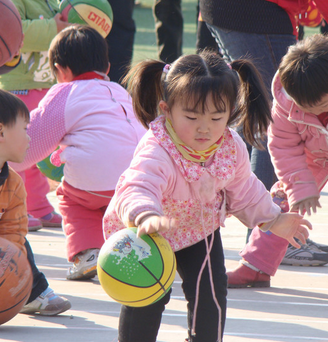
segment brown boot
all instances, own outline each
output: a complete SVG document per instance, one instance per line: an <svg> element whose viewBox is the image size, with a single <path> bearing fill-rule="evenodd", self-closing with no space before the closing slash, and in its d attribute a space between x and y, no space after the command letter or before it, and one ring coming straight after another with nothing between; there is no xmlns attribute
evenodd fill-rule
<svg viewBox="0 0 328 342"><path fill-rule="evenodd" d="M270 276L260 271L256 271L248 267L241 263L234 271L227 272L228 280L228 288L237 288L258 287L270 287Z"/></svg>

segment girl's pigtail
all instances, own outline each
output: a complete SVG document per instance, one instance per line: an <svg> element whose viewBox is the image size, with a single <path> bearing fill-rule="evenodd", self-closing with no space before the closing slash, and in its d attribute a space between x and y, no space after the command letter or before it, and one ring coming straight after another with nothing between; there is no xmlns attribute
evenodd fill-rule
<svg viewBox="0 0 328 342"><path fill-rule="evenodd" d="M137 64L133 67L131 69L123 79L123 83L127 88L132 98L134 111L137 117L144 127L148 129L149 127L149 123L157 117L158 113L158 102L163 99L163 92L162 79L163 69L165 65L163 62L154 60L146 60Z"/></svg>
<svg viewBox="0 0 328 342"><path fill-rule="evenodd" d="M239 75L241 82L239 97L236 110L240 113L240 119L239 123L243 128L243 135L248 143L261 149L264 149L261 141L266 133L269 125L272 120L271 111L271 103L268 92L260 74L252 62L242 59L231 62L231 66Z"/></svg>

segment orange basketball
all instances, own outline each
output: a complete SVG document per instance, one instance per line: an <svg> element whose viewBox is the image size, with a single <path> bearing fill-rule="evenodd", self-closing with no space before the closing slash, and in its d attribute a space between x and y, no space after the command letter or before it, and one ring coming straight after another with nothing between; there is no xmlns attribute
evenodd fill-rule
<svg viewBox="0 0 328 342"><path fill-rule="evenodd" d="M33 280L31 268L26 255L18 247L8 240L0 237L0 325L6 323L16 315L26 303L30 295Z"/></svg>
<svg viewBox="0 0 328 342"><path fill-rule="evenodd" d="M9 0L0 0L0 66L11 60L18 52L22 42L23 38L21 19L18 11L13 3Z"/></svg>

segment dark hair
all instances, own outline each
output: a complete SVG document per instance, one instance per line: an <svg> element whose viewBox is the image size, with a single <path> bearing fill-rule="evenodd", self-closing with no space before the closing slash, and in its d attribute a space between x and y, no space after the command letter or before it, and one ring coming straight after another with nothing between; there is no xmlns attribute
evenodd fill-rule
<svg viewBox="0 0 328 342"><path fill-rule="evenodd" d="M212 95L215 106L219 109L225 109L226 102L229 107L231 114L228 123L242 125L245 138L250 144L261 146L259 139L266 131L271 119L270 102L268 94L261 77L254 65L248 60L238 60L231 62L231 69L218 53L203 50L202 54L182 56L171 65L167 75L162 71L165 65L162 61L150 60L142 61L133 67L123 80L132 96L135 113L143 125L148 128L150 122L154 120L159 112L158 104L162 99L167 102L169 107L173 105L176 100L193 103L195 107L200 106L204 109L208 95Z"/></svg>
<svg viewBox="0 0 328 342"><path fill-rule="evenodd" d="M287 54L283 57L279 67L279 73L282 85L286 91L296 102L302 106L314 106L321 100L323 96L328 94L328 36L317 34L296 43L295 45L289 47Z"/></svg>
<svg viewBox="0 0 328 342"><path fill-rule="evenodd" d="M49 49L49 60L51 69L54 75L56 75L56 63L65 68L69 67L75 77L86 72L97 71L105 73L108 67L108 48L106 40L94 29L85 25L73 25L59 32L52 42Z"/></svg>
<svg viewBox="0 0 328 342"><path fill-rule="evenodd" d="M27 107L23 101L16 96L7 91L0 89L0 123L6 126L10 126L14 125L18 116L21 116L26 119L27 122L29 122L29 111Z"/></svg>

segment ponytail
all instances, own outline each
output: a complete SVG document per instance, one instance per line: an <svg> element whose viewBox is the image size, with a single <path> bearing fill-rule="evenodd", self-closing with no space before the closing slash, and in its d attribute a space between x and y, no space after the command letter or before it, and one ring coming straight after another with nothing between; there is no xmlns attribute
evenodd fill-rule
<svg viewBox="0 0 328 342"><path fill-rule="evenodd" d="M126 85L129 92L133 100L133 106L136 116L145 128L149 129L149 123L155 119L158 115L158 104L163 98L163 92L162 79L163 69L165 65L163 62L154 60L146 60L134 65L123 80L123 84Z"/></svg>
<svg viewBox="0 0 328 342"><path fill-rule="evenodd" d="M163 76L164 62L153 60L142 61L133 67L125 77L123 81L132 97L135 114L144 127L149 128L149 123L159 115L159 101L164 100L171 107L176 100L193 101L195 106L200 105L204 106L210 93L212 94L215 105L221 110L226 101L231 111L228 124L236 124L242 126L245 139L250 144L262 148L261 140L272 120L269 95L260 74L251 61L241 59L230 62L231 70L220 55L205 51L198 55L190 55L182 56L174 62Z"/></svg>
<svg viewBox="0 0 328 342"><path fill-rule="evenodd" d="M271 113L271 103L268 92L265 86L260 74L255 67L252 62L243 59L239 59L230 63L232 69L238 73L240 80L240 86L238 100L233 118L236 119L240 117L238 124L243 127L243 134L245 139L248 143L261 149L263 149L261 141L266 133L269 125L272 120Z"/></svg>

